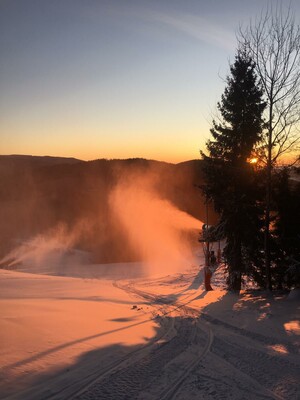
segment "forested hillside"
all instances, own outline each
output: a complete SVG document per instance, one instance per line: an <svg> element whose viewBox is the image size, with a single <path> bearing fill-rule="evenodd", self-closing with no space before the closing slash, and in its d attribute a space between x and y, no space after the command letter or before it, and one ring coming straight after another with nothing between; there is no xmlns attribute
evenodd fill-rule
<svg viewBox="0 0 300 400"><path fill-rule="evenodd" d="M111 191L121 183L135 185L153 191L162 199L169 201L179 209L201 220L205 220L205 207L201 191L197 186L202 184L201 160L196 160L175 164L139 159L117 160L98 160L87 162L68 158L21 156L0 156L0 215L1 219L0 238L0 258L4 257L15 246L39 234L43 234L60 224L70 230L82 222L87 227L83 235L78 238L76 245L79 249L90 251L97 262L125 261L135 259L134 249L128 247L125 233L116 219L112 214L109 200ZM215 217L211 209L210 214L211 223ZM143 225L141 220L141 235L143 235Z"/></svg>

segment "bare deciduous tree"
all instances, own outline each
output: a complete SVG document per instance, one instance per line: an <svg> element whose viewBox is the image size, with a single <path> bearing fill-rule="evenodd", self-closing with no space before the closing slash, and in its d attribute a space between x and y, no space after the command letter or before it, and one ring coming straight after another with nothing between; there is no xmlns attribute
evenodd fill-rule
<svg viewBox="0 0 300 400"><path fill-rule="evenodd" d="M257 73L264 89L267 102L267 107L265 113L266 129L263 141L258 149L259 158L266 164L266 173L267 177L266 186L265 229L265 262L267 282L267 288L271 290L270 230L271 193L272 169L282 155L292 154L299 159L299 153L300 133L299 129L300 115L300 26L295 20L289 7L285 12L281 6L274 9L269 9L256 20L251 22L246 29L240 28L238 36L239 45L247 48L256 64Z"/></svg>

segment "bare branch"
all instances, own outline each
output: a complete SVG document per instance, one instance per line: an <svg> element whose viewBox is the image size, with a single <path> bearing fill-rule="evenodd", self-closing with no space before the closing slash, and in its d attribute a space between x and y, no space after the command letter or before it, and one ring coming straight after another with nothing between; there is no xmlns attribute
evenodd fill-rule
<svg viewBox="0 0 300 400"><path fill-rule="evenodd" d="M284 12L282 5L278 5L274 8L269 8L245 29L239 28L238 39L239 45L247 48L256 65L256 70L265 93L268 106L265 112L265 118L268 128L260 150L264 149L266 153L266 159L271 155L272 165L281 156L290 151L299 143L300 133L291 128L300 122L300 26L295 21L290 7Z"/></svg>

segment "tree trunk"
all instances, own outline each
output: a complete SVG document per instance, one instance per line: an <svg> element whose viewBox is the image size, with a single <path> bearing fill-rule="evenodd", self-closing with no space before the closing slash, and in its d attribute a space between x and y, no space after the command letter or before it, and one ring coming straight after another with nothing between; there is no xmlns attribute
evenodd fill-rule
<svg viewBox="0 0 300 400"><path fill-rule="evenodd" d="M266 283L266 287L268 291L272 290L271 274L271 270L270 265L271 265L270 252L270 221L271 201L272 165L272 119L273 113L272 104L271 102L270 109L269 119L268 148L268 155L266 173L267 173L266 182L266 197L265 220L265 241L264 245L265 255L265 261Z"/></svg>
<svg viewBox="0 0 300 400"><path fill-rule="evenodd" d="M232 263L230 263L229 268L229 290L232 291L240 291L241 289L241 270L242 266L241 247L241 243L239 239L235 239L235 240L232 257Z"/></svg>

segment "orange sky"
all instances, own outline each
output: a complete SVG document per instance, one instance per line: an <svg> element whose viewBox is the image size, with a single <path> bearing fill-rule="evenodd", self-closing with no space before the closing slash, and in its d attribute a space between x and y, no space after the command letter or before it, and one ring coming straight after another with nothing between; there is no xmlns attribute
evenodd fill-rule
<svg viewBox="0 0 300 400"><path fill-rule="evenodd" d="M257 15L269 0L253 0L249 2L234 0L209 2L200 0L192 0L188 2L133 0L127 3L122 0L85 2L64 0L55 3L48 1L43 2L14 0L0 2L0 50L1 58L0 87L0 154L23 154L77 157L81 159L141 157L176 162L197 158L210 134L210 124L225 86L224 79L228 73L229 63L234 57L236 45L235 31L241 23L248 23L251 16ZM292 2L298 13L300 6Z"/></svg>

